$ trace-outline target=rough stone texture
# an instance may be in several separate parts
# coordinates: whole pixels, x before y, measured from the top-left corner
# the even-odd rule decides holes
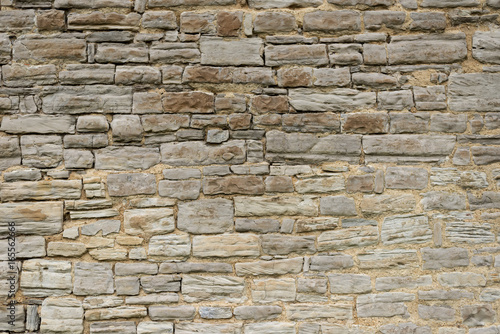
[[[1,333],[157,334],[161,333],[250,334],[500,334],[498,311],[500,254],[497,223],[500,207],[500,61],[500,0],[0,0],[0,215],[0,329]],[[18,305],[12,312],[6,306],[14,291]],[[14,326],[8,324],[8,316],[15,311]]]

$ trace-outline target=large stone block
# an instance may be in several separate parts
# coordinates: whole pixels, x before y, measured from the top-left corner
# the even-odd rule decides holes
[[[124,146],[110,146],[105,148],[95,151],[95,168],[102,170],[118,170],[120,171],[136,169],[147,169],[159,163],[160,161],[160,153],[158,148]]]
[[[244,295],[245,283],[243,278],[232,277],[228,276],[206,276],[184,275],[181,290],[185,301],[189,303],[219,301],[230,303],[240,303],[248,299]]]
[[[205,65],[255,65],[257,66],[265,64],[262,57],[263,51],[263,41],[259,38],[253,38],[229,41],[226,41],[221,38],[203,37],[200,42],[201,63]]]
[[[203,199],[196,201],[181,203],[178,206],[178,218],[177,227],[181,230],[191,233],[197,234],[216,233],[223,233],[227,231],[232,230],[234,225],[233,220],[233,206],[232,201],[225,199]]]
[[[266,66],[296,65],[315,65],[319,66],[328,64],[328,59],[325,45],[280,45],[278,46],[267,46],[265,50],[265,62]]]
[[[361,31],[361,21],[359,12],[351,10],[337,10],[335,11],[317,11],[304,14],[304,31],[318,31],[327,32],[352,31]]]
[[[6,203],[0,204],[0,236],[6,237],[9,223],[15,223],[16,229],[16,233],[20,235],[53,235],[61,232],[63,225],[63,202],[24,202],[22,203]]]
[[[500,86],[500,73],[466,73],[464,74],[452,74],[449,79],[448,96],[448,103],[451,111],[500,111],[500,98],[497,93]]]
[[[173,209],[169,208],[152,208],[148,209],[132,209],[124,211],[124,221],[125,233],[133,235],[140,235],[144,234],[149,235],[170,233],[174,230],[175,226]]]
[[[209,236],[197,236],[193,237],[193,256],[200,257],[218,257],[222,258],[233,257],[256,257],[260,255],[259,239],[256,235],[242,234],[223,234],[225,235]]]
[[[200,165],[223,164],[240,164],[246,161],[246,146],[244,140],[232,140],[216,146],[215,146],[196,141],[175,143],[167,143],[161,145],[161,150],[162,162],[174,166],[193,166]]]
[[[245,217],[254,216],[277,216],[288,215],[293,216],[297,215],[306,216],[315,216],[318,212],[317,204],[314,202],[312,197],[303,196],[305,197],[234,197],[235,209],[235,216]]]
[[[71,262],[64,261],[42,260],[26,260],[23,264],[20,286],[25,296],[36,297],[47,297],[67,295],[71,293],[73,289],[71,272],[72,270],[72,266]]]
[[[76,262],[74,270],[74,284],[73,293],[76,295],[90,295],[113,294],[114,290],[114,283],[113,278],[112,265],[107,263],[94,263]]]
[[[156,193],[156,180],[155,176],[151,174],[141,173],[127,173],[125,174],[111,174],[107,176],[107,180],[108,190],[110,196],[129,196],[138,195],[142,194],[151,195]]]
[[[71,298],[58,299],[54,298],[48,298],[43,301],[40,315],[42,319],[40,329],[41,333],[58,333],[79,334],[83,333],[84,326],[83,325],[84,310],[82,306],[82,302],[79,300]]]
[[[426,243],[431,241],[432,237],[432,231],[426,215],[405,215],[403,216],[396,216],[386,217],[382,225],[381,236],[381,240],[384,245],[397,244],[405,244]]]
[[[16,40],[13,45],[13,56],[14,60],[21,61],[32,60],[30,61],[43,62],[56,60],[73,61],[83,62],[87,60],[86,47],[86,43],[84,39],[70,38],[52,38],[39,35],[26,35]]]

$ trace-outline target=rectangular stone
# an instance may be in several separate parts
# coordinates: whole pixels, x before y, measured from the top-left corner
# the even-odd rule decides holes
[[[20,182],[2,183],[0,186],[0,196],[3,201],[37,200],[71,199],[79,199],[81,196],[82,184],[80,180],[51,180],[53,181],[48,181],[28,182],[30,181]]]
[[[464,222],[453,222],[449,223],[446,223],[445,234],[448,241],[454,243],[462,243],[471,244],[490,243],[495,242],[495,235],[492,231],[492,225],[486,223]]]
[[[122,8],[129,8],[133,6],[129,0],[91,0],[83,2],[76,0],[54,0],[54,7],[57,8],[94,8],[92,9],[99,8],[111,7]]]
[[[321,319],[346,320],[352,319],[353,317],[352,305],[347,303],[344,304],[338,303],[330,305],[306,304],[292,304],[288,305],[286,312],[287,316],[290,320],[300,321],[304,320]]]
[[[62,84],[74,85],[83,84],[114,84],[114,79],[115,65],[109,64],[104,65],[96,64],[67,64],[64,70],[59,72],[59,79]]]
[[[313,31],[330,32],[330,33],[342,31],[361,31],[361,21],[359,12],[351,10],[336,10],[334,11],[317,11],[306,13],[304,16],[304,31]],[[368,14],[374,12],[366,12],[365,19]],[[366,18],[365,20],[365,26],[366,24]]]
[[[415,197],[411,194],[407,194],[403,195],[368,195],[363,197],[360,207],[362,212],[366,214],[378,214],[386,212],[408,212],[414,210],[416,206],[416,202]]]
[[[72,279],[71,274],[72,266],[71,262],[64,261],[42,260],[39,259],[35,260],[28,260],[24,261],[20,285],[24,295],[31,297],[45,297],[60,296],[70,294],[72,291]]]
[[[209,323],[188,323],[184,322],[175,325],[175,333],[178,334],[204,333],[236,334],[240,334],[243,324],[239,323],[219,323],[215,324]]]
[[[409,276],[383,277],[376,278],[375,286],[377,291],[387,291],[397,289],[414,289],[422,287],[427,287],[432,285],[432,275],[426,275],[424,276],[415,277]]]
[[[405,302],[409,302],[415,300],[415,295],[413,294],[398,292],[387,292],[389,293],[363,295],[358,297],[356,305],[358,316],[363,318],[368,317],[390,317],[397,316],[408,317],[409,315]]]
[[[396,269],[413,268],[418,267],[418,258],[416,250],[399,249],[389,250],[380,249],[378,250],[366,252],[358,255],[359,265],[360,269]]]
[[[302,197],[234,197],[235,209],[235,216],[243,217],[258,216],[293,216],[297,215],[304,216],[316,216],[318,212],[317,204],[313,202],[313,198],[306,196]]]
[[[230,177],[208,178],[203,178],[203,193],[208,195],[225,194],[237,194],[258,195],[264,193],[264,183],[262,177],[256,176],[228,176]]]
[[[36,65],[30,66],[18,64],[11,65],[6,65],[2,66],[2,78],[5,86],[10,87],[25,87],[47,85],[55,84],[57,82],[56,71],[57,71],[55,65]]]
[[[463,74],[451,74],[449,78],[448,95],[448,103],[451,111],[476,111],[481,112],[496,111],[500,111],[500,98],[497,93],[500,88],[500,73],[467,73]]]
[[[217,6],[232,5],[236,3],[236,0],[151,0],[148,4],[149,8],[164,7],[190,6]]]
[[[405,215],[401,216],[394,216],[386,217],[383,222],[381,232],[381,240],[384,245],[397,244],[404,244],[427,243],[432,240],[432,231],[427,216],[423,215]]]
[[[263,49],[263,41],[259,38],[251,38],[238,40],[226,41],[221,38],[205,37],[200,39],[201,64],[206,65],[231,65],[235,66],[242,65],[254,65],[259,66],[265,64],[262,57]]]
[[[41,168],[57,167],[63,161],[63,148],[62,141],[60,136],[44,135],[26,135],[21,137],[21,147],[23,164],[27,166]]]
[[[1,34],[0,32],[0,64],[6,64],[10,62],[11,56],[11,43],[8,34]]]
[[[95,169],[102,170],[118,170],[120,171],[136,169],[147,169],[159,163],[160,159],[159,149],[157,148],[138,147],[126,146],[111,146],[95,151]]]
[[[183,231],[193,234],[208,234],[223,233],[232,230],[234,224],[233,221],[233,205],[232,201],[221,198],[216,199],[204,199],[196,201],[178,203],[177,228]]]
[[[109,294],[113,294],[114,290],[114,285],[112,267],[111,263],[96,263],[76,262],[74,270],[74,288],[73,293],[76,295],[90,295]]]
[[[236,274],[239,276],[246,276],[250,275],[254,276],[263,275],[275,275],[296,274],[302,271],[303,264],[304,260],[301,256],[296,258],[277,260],[263,261],[259,261],[240,263],[235,263]]]
[[[256,235],[240,234],[224,234],[226,235],[210,236],[197,236],[193,237],[193,256],[198,257],[219,257],[223,258],[230,257],[256,257],[260,255],[259,239]]]
[[[82,86],[78,87],[66,86],[62,86],[56,89],[47,89],[42,98],[43,107],[43,111],[48,114],[70,114],[93,113],[131,113],[132,109],[132,88],[128,87],[121,87],[102,85],[94,85],[92,86]]]
[[[488,31],[484,32],[478,31],[474,33],[472,43],[472,53],[473,57],[481,62],[485,63],[489,63],[500,64],[500,56],[497,54],[500,50],[500,34],[496,31]]]
[[[376,135],[372,136],[365,136],[363,139],[363,148],[366,155],[366,160],[370,162],[434,162],[449,156],[452,152],[455,146],[456,141],[455,136],[443,135]]]
[[[111,13],[107,13],[96,11],[88,14],[70,13],[67,18],[68,26],[68,30],[114,30],[112,29],[121,30],[138,30],[141,17],[139,13],[121,14],[115,12]]]
[[[145,63],[149,62],[149,51],[147,45],[143,43],[128,44],[110,43],[102,43],[98,45],[97,50],[95,54],[95,61],[99,63],[115,63],[119,64],[128,63]]]
[[[75,133],[75,118],[70,116],[32,115],[16,115],[14,116],[5,116],[3,117],[0,130],[9,133],[17,134],[36,133],[43,134],[66,133]]]
[[[148,249],[148,256],[171,257],[188,257],[191,252],[191,243],[189,235],[161,235],[159,236],[154,236],[150,239]]]
[[[12,166],[21,164],[21,151],[19,143],[19,139],[15,136],[2,136],[0,139],[0,170],[4,170]]]
[[[385,187],[389,189],[423,189],[427,187],[428,181],[428,171],[422,168],[406,167],[389,167],[386,169],[385,182]]]
[[[324,3],[320,0],[249,0],[249,8],[262,9],[285,8],[296,8],[317,7]]]
[[[240,303],[247,299],[243,294],[245,289],[245,282],[243,278],[232,277],[228,276],[206,276],[184,275],[182,281],[182,286],[181,290],[184,297],[184,301],[191,303],[218,301],[221,301],[229,303]]]
[[[451,247],[453,248],[421,248],[422,260],[424,261],[423,268],[425,270],[431,269],[432,270],[441,270],[445,268],[465,267],[469,265],[469,257],[467,249],[463,248]]]
[[[272,255],[288,255],[292,253],[295,254],[312,254],[316,252],[316,248],[315,244],[316,238],[313,236],[293,236],[271,235],[265,235],[261,237],[261,245],[263,252]]]
[[[252,300],[257,303],[289,302],[295,301],[296,296],[296,292],[295,279],[291,278],[285,278],[281,279],[267,279],[253,280],[251,292]]]
[[[5,32],[26,31],[30,31],[34,27],[35,21],[35,11],[31,9],[24,10],[14,10],[4,11],[0,12],[0,31]]]
[[[174,43],[154,42],[150,49],[150,59],[152,62],[156,62],[169,64],[174,63],[200,63],[201,54],[196,43]]]
[[[62,332],[70,334],[78,334],[83,332],[84,325],[83,324],[84,311],[82,307],[82,302],[76,299],[70,298],[59,299],[53,298],[48,298],[43,301],[41,309],[40,315],[43,320],[41,323],[40,331],[44,333],[60,333]]]
[[[272,45],[265,48],[265,62],[266,66],[296,65],[314,65],[318,66],[325,65],[329,63],[325,45],[284,45],[274,46]]]
[[[360,227],[345,228],[332,231],[327,231],[322,233],[318,238],[318,251],[322,251],[343,250],[355,247],[364,247],[376,244],[378,243],[378,227],[372,226],[362,226]]]
[[[214,112],[214,94],[196,91],[190,92],[168,92],[164,94],[162,100],[162,104],[164,112],[171,113],[202,113],[202,114]]]
[[[13,45],[13,50],[14,60],[21,61],[29,60],[39,62],[44,62],[56,60],[73,61],[83,62],[87,60],[86,47],[86,43],[84,39],[70,38],[52,38],[39,35],[25,35],[25,36],[17,39]]]
[[[468,193],[467,195],[470,207],[471,210],[490,209],[500,209],[500,192],[484,191],[480,197],[476,197],[473,193]]]
[[[443,64],[452,63],[464,60],[467,55],[467,45],[464,32],[454,34],[417,35],[411,36],[395,36],[387,46],[389,60],[389,64],[423,64],[434,63]]]
[[[214,164],[240,164],[245,161],[246,147],[244,140],[232,140],[225,143],[215,146],[195,141],[191,142],[171,143],[162,144],[161,147],[162,162],[170,165],[177,166],[209,165]]]
[[[338,112],[345,112],[366,109],[375,107],[376,100],[376,96],[374,92],[363,92],[352,89],[335,89],[324,92],[305,88],[298,89],[291,89],[289,92],[290,104],[298,111],[308,111],[325,112],[329,111]]]
[[[0,204],[0,236],[7,237],[9,223],[15,223],[16,233],[19,235],[53,235],[61,232],[63,225],[63,202],[25,202],[21,203],[6,203]]]
[[[125,210],[124,215],[124,223],[125,233],[132,235],[140,235],[144,234],[149,235],[163,234],[172,232],[175,227],[174,213],[172,208],[156,208],[154,209],[135,209]]]
[[[107,180],[108,190],[110,196],[129,196],[138,195],[142,194],[151,195],[156,193],[156,180],[155,176],[151,174],[141,173],[127,173],[125,174],[111,174],[107,176]]]

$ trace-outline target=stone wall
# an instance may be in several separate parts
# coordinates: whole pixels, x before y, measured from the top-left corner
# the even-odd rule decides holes
[[[190,334],[500,334],[500,189],[500,59],[499,0],[0,0],[0,148],[0,333],[89,334]],[[9,226],[16,232],[15,257],[9,255]],[[17,290],[13,306],[9,288]]]

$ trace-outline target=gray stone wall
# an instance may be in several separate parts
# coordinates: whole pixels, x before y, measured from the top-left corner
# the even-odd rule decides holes
[[[0,0],[0,333],[87,334],[491,334],[500,333],[500,49],[499,0]],[[15,257],[10,254],[9,230],[13,225],[16,234]]]

